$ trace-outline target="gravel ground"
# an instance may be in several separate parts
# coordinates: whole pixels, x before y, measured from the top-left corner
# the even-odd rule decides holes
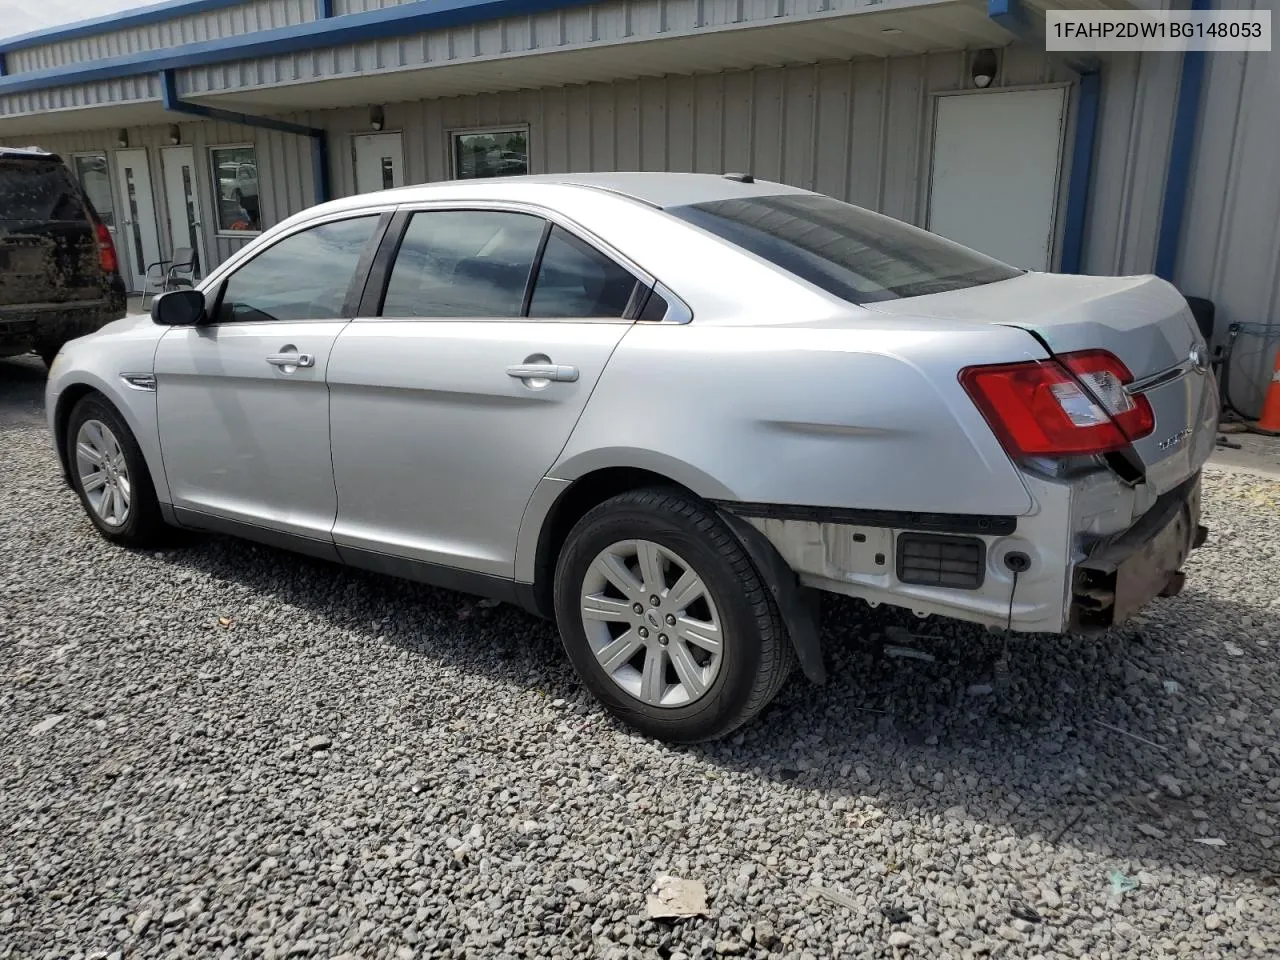
[[[936,663],[885,658],[871,636],[895,621],[838,603],[826,614],[831,684],[818,691],[796,678],[760,720],[725,743],[678,750],[642,740],[613,723],[579,691],[550,627],[507,607],[475,608],[464,598],[214,537],[165,553],[127,553],[100,540],[60,482],[39,415],[39,366],[0,360],[0,795],[0,958],[481,957],[1036,957],[1274,956],[1280,945],[1280,561],[1280,484],[1240,474],[1211,474],[1205,495],[1212,540],[1194,559],[1186,592],[1109,637],[1028,639],[1012,645],[1010,696],[970,692],[987,679],[996,644],[980,630],[930,621],[911,624]],[[645,920],[645,893],[663,872],[705,883],[708,917],[675,922]]]

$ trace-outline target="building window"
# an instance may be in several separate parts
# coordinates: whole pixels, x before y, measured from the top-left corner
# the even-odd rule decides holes
[[[255,147],[247,146],[214,147],[210,149],[213,181],[216,195],[217,229],[219,233],[250,233],[260,231],[259,182]]]
[[[514,128],[510,129],[493,129],[458,132],[452,134],[454,176],[458,179],[467,179],[528,174],[528,128]]]
[[[106,154],[102,153],[76,155],[72,160],[76,176],[102,222],[109,228],[115,228],[114,207]]]

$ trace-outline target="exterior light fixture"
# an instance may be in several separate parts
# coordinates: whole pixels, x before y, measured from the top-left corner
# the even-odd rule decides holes
[[[370,109],[370,125],[374,131],[381,131],[385,124],[384,112],[382,106],[372,106]]]
[[[127,148],[129,145],[129,138],[127,129],[121,127],[117,132],[117,145],[122,148]]]
[[[168,140],[171,145],[177,145],[181,143],[181,134],[179,125],[175,124],[171,124],[168,128]]]
[[[980,89],[989,87],[994,80],[998,71],[998,63],[995,51],[991,49],[984,49],[979,51],[974,55],[971,65],[971,75],[974,85]]]

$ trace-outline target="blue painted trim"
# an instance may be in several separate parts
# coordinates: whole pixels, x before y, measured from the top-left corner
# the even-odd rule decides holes
[[[37,71],[0,78],[0,95],[133,76],[162,70],[179,69],[255,58],[286,55],[323,48],[398,37],[403,35],[461,26],[502,17],[523,16],[581,5],[594,0],[445,0],[441,3],[421,0],[397,6],[247,34]]]
[[[321,129],[317,134],[312,137],[312,151],[313,173],[317,203],[324,203],[331,199],[330,184],[330,167],[327,133]]]
[[[323,129],[310,127],[276,119],[211,107],[182,100],[178,95],[176,76],[173,70],[163,70],[160,75],[164,110],[215,120],[308,137],[312,139],[313,170],[317,203],[323,203],[330,199],[330,171],[327,144],[327,132]]]
[[[1097,70],[1081,74],[1077,99],[1077,112],[1071,171],[1065,213],[1065,224],[1060,269],[1064,273],[1078,274],[1083,271],[1085,229],[1091,185],[1101,92],[1101,75]]]
[[[0,77],[5,76],[6,72],[5,53],[0,49]]]
[[[1157,276],[1171,281],[1175,272],[1190,184],[1195,135],[1199,120],[1206,53],[1202,50],[1188,50],[1183,53],[1182,67],[1157,243],[1154,271]],[[1212,9],[1211,0],[1194,0],[1191,9],[1197,11]]]
[[[0,40],[0,51],[21,49],[111,32],[117,30],[163,22],[178,17],[213,11],[242,4],[246,0],[167,0],[163,2],[117,13],[78,21],[68,25],[47,28]]]
[[[317,16],[320,20],[334,17],[334,5],[333,0],[316,0]]]
[[[1018,38],[1027,42],[1036,42],[1039,38],[1030,18],[1019,0],[988,0],[987,9],[988,18]]]

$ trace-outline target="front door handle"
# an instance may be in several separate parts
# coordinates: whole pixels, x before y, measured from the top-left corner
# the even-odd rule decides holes
[[[294,354],[280,354],[268,356],[266,360],[269,364],[283,369],[288,368],[306,368],[313,367],[315,363],[314,355],[293,353]]]
[[[547,363],[526,363],[509,366],[506,371],[508,376],[522,380],[544,380],[558,382],[576,382],[579,377],[579,371],[575,366]]]

